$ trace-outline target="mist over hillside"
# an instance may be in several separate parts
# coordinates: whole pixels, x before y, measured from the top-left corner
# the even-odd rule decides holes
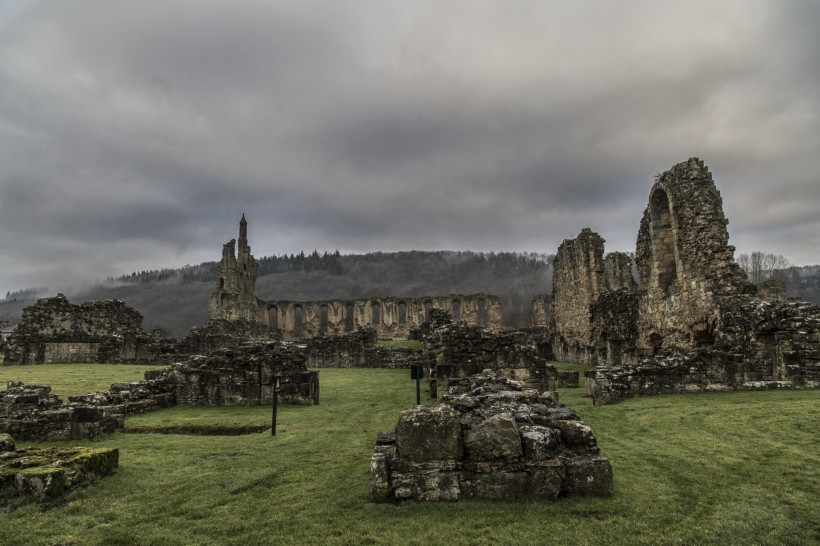
[[[292,300],[301,301],[366,298],[376,296],[411,297],[482,293],[498,295],[502,301],[504,326],[527,327],[531,301],[536,294],[551,292],[553,255],[512,253],[479,253],[467,251],[428,251],[378,252],[361,255],[341,255],[337,252],[320,254],[315,251],[309,254],[260,257],[256,293],[262,300]],[[143,314],[145,330],[161,326],[177,337],[183,337],[195,326],[203,324],[206,319],[208,297],[215,285],[216,261],[181,268],[137,272],[66,294],[75,303],[91,300],[120,299]],[[796,296],[816,304],[820,303],[820,266],[790,267],[784,276],[790,296]],[[57,294],[42,288],[22,290],[7,294],[7,299],[0,303],[0,317],[17,323],[24,307],[33,303],[37,298]]]
[[[553,256],[540,254],[462,252],[458,251],[431,251],[378,252],[361,255],[341,255],[337,252],[320,254],[316,251],[308,254],[260,257],[255,295],[264,300],[302,300],[353,299],[380,296],[404,297],[483,293],[498,295],[502,301],[504,326],[518,327],[527,326],[531,300],[537,294],[551,291]],[[121,299],[144,315],[144,328],[162,327],[178,338],[206,320],[208,297],[214,287],[216,262],[206,262],[195,266],[132,273],[68,295],[76,303],[96,299]],[[25,306],[33,304],[34,298],[0,303],[0,316],[8,315],[15,323]]]

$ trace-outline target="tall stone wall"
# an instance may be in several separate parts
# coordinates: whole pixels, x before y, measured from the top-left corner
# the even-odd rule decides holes
[[[713,342],[715,328],[719,320],[720,299],[732,295],[753,293],[754,289],[743,270],[734,261],[734,247],[728,244],[727,220],[723,212],[721,196],[708,169],[700,159],[692,158],[664,172],[650,190],[649,201],[641,220],[637,239],[636,258],[640,282],[640,303],[638,349],[644,355],[652,355],[660,349],[688,350],[709,345]]]
[[[142,314],[119,300],[93,301],[73,305],[62,293],[55,297],[40,299],[34,304],[24,309],[21,321],[4,345],[1,358],[4,364],[36,364],[62,362],[136,361],[150,357],[152,338],[142,330]]]
[[[588,228],[584,228],[577,238],[565,240],[560,246],[554,262],[553,284],[554,352],[557,360],[593,365],[612,363],[630,359],[634,351],[629,345],[635,343],[626,332],[634,329],[634,326],[622,324],[624,320],[634,319],[634,314],[629,306],[635,301],[630,295],[634,293],[636,286],[631,270],[631,259],[626,253],[616,252],[604,256],[604,239]]]

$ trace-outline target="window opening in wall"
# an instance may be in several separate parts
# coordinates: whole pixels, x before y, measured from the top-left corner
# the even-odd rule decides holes
[[[303,328],[304,320],[304,309],[300,306],[296,306],[294,310],[294,333],[301,333]]]
[[[430,300],[426,300],[424,303],[424,313],[425,321],[429,322],[431,317],[432,302]]]
[[[353,331],[355,322],[354,319],[354,306],[351,302],[345,305],[345,327],[346,331]]]
[[[405,325],[407,321],[407,305],[405,301],[400,301],[398,305],[398,325]]]
[[[278,330],[279,326],[278,322],[278,308],[275,306],[271,306],[269,309],[269,323],[271,330]]]
[[[458,300],[454,300],[452,306],[452,312],[453,322],[457,322],[461,320],[461,302]]]
[[[328,307],[325,303],[320,306],[320,332],[325,333],[327,329],[328,323]]]
[[[664,189],[656,189],[651,198],[651,229],[653,258],[657,287],[665,292],[677,279],[677,271],[675,253],[675,236],[671,211],[668,197]]]
[[[371,309],[372,312],[371,323],[373,326],[378,327],[381,321],[380,312],[380,306],[378,302],[373,302]]]
[[[486,301],[482,298],[478,303],[478,317],[477,321],[479,327],[485,327],[486,323]]]

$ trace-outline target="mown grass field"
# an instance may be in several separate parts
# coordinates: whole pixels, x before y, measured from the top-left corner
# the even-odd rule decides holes
[[[610,498],[573,498],[550,503],[469,501],[447,504],[377,505],[369,502],[369,459],[377,431],[393,430],[399,411],[415,403],[415,387],[406,370],[324,369],[320,371],[322,402],[316,407],[280,406],[278,436],[265,433],[242,436],[190,436],[163,434],[115,434],[98,443],[71,443],[120,448],[120,471],[90,488],[70,494],[66,505],[43,512],[35,504],[5,509],[0,521],[0,545],[100,544],[244,544],[591,544],[817,544],[820,539],[820,394],[817,390],[647,397],[605,407],[592,407],[579,388],[561,391],[561,400],[577,410],[596,433],[602,452],[612,460],[616,493]],[[176,408],[127,419],[126,428],[157,427],[175,423],[205,426],[228,423],[267,423],[271,408]],[[59,385],[60,366],[38,366],[38,381]],[[9,368],[0,368],[0,380],[10,379]]]

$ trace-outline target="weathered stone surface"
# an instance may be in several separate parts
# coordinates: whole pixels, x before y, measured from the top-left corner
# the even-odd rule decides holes
[[[613,490],[612,471],[611,465],[606,457],[596,456],[579,456],[564,461],[565,477],[562,483],[562,493],[569,495],[611,495]]]
[[[521,331],[511,331],[501,332],[460,324],[453,324],[445,318],[426,336],[423,347],[431,364],[430,377],[435,378],[437,389],[446,390],[454,379],[463,378],[479,373],[485,369],[490,369],[500,376],[523,382],[527,388],[543,391],[554,390],[557,372],[539,352],[531,338],[532,333]]]
[[[143,315],[119,300],[91,301],[79,305],[71,304],[64,295],[60,294],[55,297],[40,299],[35,304],[25,308],[20,322],[0,351],[0,364],[31,364],[77,362],[132,362],[150,359],[155,353],[154,339],[142,330]]]
[[[14,440],[12,436],[3,432],[0,436],[0,453],[11,451],[15,451],[16,448]]]
[[[466,450],[467,458],[474,461],[509,461],[519,459],[523,453],[518,427],[511,413],[501,413],[488,418],[466,432],[464,441]]]
[[[637,234],[636,262],[640,282],[637,292],[632,280],[629,256],[615,253],[603,259],[603,239],[587,228],[575,239],[563,241],[555,260],[553,281],[554,351],[558,359],[599,366],[594,373],[585,374],[586,387],[596,404],[612,403],[628,397],[649,394],[765,388],[820,388],[820,308],[808,303],[784,300],[782,286],[775,282],[755,288],[734,260],[721,198],[707,167],[694,157],[657,176]]]
[[[457,500],[461,498],[513,499],[534,498],[548,500],[563,494],[611,494],[611,470],[606,459],[600,456],[593,432],[578,420],[577,414],[568,408],[558,407],[551,397],[533,390],[522,390],[520,383],[486,370],[480,374],[456,380],[436,408],[419,407],[401,412],[395,435],[379,433],[371,461],[371,488],[373,500],[377,502],[414,499],[424,501]],[[574,465],[571,483],[565,483],[569,465]],[[606,488],[607,468],[609,483]]]
[[[435,407],[418,406],[401,412],[396,428],[398,455],[411,462],[423,462],[441,459],[457,459],[462,457],[463,447],[458,413],[450,407],[442,405]]]
[[[118,450],[106,448],[77,448],[47,448],[43,449],[31,448],[3,451],[0,455],[0,503],[7,503],[19,498],[29,498],[42,503],[56,503],[68,492],[75,488],[85,486],[113,473],[118,465]]]

